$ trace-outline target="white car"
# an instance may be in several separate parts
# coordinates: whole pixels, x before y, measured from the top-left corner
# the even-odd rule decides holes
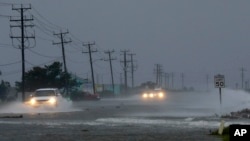
[[[40,88],[42,89],[37,89],[31,96],[30,100],[26,103],[34,107],[37,107],[43,105],[47,106],[56,107],[61,99],[62,99],[61,95],[58,89],[56,88]]]

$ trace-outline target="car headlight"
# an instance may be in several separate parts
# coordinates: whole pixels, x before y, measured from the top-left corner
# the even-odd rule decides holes
[[[161,98],[165,97],[163,96],[165,95],[161,92],[157,95]]]
[[[55,104],[56,102],[56,98],[55,97],[51,97],[49,100],[49,101],[51,104]]]
[[[151,98],[155,97],[154,96],[153,92],[152,94],[151,92],[149,96],[151,97],[149,98]]]
[[[148,94],[144,93],[143,96],[143,98],[147,98],[148,96]]]
[[[37,104],[36,103],[36,99],[34,98],[33,97],[30,101],[31,105]]]

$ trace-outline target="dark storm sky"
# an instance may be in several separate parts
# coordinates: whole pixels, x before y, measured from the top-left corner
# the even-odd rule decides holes
[[[94,41],[99,52],[92,55],[97,59],[107,57],[102,51],[109,49],[113,49],[117,52],[113,55],[119,59],[114,62],[115,76],[115,82],[120,82],[119,76],[122,71],[120,62],[121,56],[120,50],[127,49],[136,54],[135,60],[137,60],[138,68],[135,74],[137,86],[142,82],[150,80],[155,82],[154,69],[156,63],[163,65],[164,72],[174,72],[175,79],[174,83],[176,88],[180,87],[180,73],[184,73],[186,86],[202,87],[206,82],[206,75],[209,74],[211,85],[213,81],[214,74],[221,73],[226,75],[227,85],[231,87],[235,87],[235,82],[241,84],[240,77],[240,68],[243,67],[247,70],[245,73],[245,80],[249,79],[250,69],[249,65],[250,55],[250,51],[249,47],[250,43],[250,8],[250,1],[246,0],[136,0],[28,0],[22,0],[23,4],[31,3],[32,7],[26,14],[33,14],[38,20],[34,20],[34,24],[41,28],[35,27],[37,45],[32,50],[48,57],[35,54],[26,49],[27,70],[34,65],[43,65],[55,59],[51,56],[61,57],[61,47],[52,45],[52,40],[56,42],[60,40],[52,35],[48,35],[43,32],[42,22],[46,23],[48,28],[52,31],[59,32],[59,27],[63,27],[64,32],[67,28],[71,34],[67,35],[72,38],[72,43],[66,46],[67,66],[69,71],[83,78],[90,77],[90,69],[87,54],[82,54],[82,49],[87,50],[79,43],[78,38],[83,42]],[[12,63],[21,60],[21,51],[12,47],[0,45],[0,64]],[[2,73],[1,79],[13,82],[21,79],[21,63],[5,66],[0,66]],[[103,82],[110,83],[110,78],[108,62],[96,61],[94,67],[96,74],[99,74],[99,82],[103,78]],[[9,37],[10,31],[10,23],[8,18],[0,17],[1,30],[0,35],[0,44],[12,44]],[[0,0],[0,14],[5,15],[18,15],[18,12],[11,10],[11,6],[2,3],[15,3],[20,4],[20,1],[8,0]]]

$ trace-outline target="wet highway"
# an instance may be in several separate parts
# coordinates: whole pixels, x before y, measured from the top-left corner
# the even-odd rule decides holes
[[[64,101],[56,108],[50,108],[44,107],[34,108],[28,107],[18,102],[13,103],[6,105],[2,105],[0,111],[0,141],[24,141],[28,140],[35,141],[118,141],[155,141],[164,140],[175,141],[179,140],[202,141],[221,141],[217,137],[209,135],[209,132],[218,128],[221,120],[217,115],[221,112],[217,99],[218,95],[211,93],[169,93],[166,100],[162,101],[144,101],[138,96],[134,96],[125,98],[103,99],[99,101],[86,101],[76,102]],[[245,106],[249,103],[247,98],[237,100],[233,103],[224,101],[223,112],[229,112],[226,110],[241,108],[237,105]],[[245,123],[250,121],[244,120],[240,120],[224,119],[227,125],[231,123]],[[242,98],[248,94],[243,93]],[[229,95],[232,93],[229,90]]]

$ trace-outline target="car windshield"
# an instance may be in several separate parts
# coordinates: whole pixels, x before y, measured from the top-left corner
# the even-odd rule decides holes
[[[45,96],[54,96],[55,94],[56,93],[52,90],[39,90],[41,91],[36,91],[34,96],[40,97]]]

